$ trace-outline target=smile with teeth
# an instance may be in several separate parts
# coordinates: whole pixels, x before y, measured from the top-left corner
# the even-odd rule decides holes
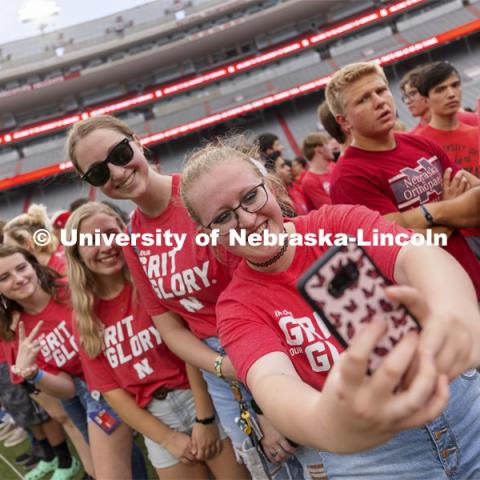
[[[247,239],[250,235],[255,234],[262,234],[265,230],[267,227],[267,222],[263,222],[255,231],[250,232],[247,237]]]
[[[136,172],[135,171],[131,171],[133,172],[125,179],[125,181],[119,184],[117,184],[115,188],[118,189],[124,188],[130,186],[132,182]]]

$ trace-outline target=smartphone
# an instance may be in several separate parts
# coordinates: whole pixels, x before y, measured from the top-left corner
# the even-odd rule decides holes
[[[304,273],[298,282],[297,287],[301,294],[320,316],[330,331],[344,348],[347,348],[359,328],[375,319],[382,319],[388,326],[385,334],[375,348],[369,360],[369,373],[373,373],[386,355],[406,333],[413,330],[418,332],[421,328],[415,317],[402,305],[391,302],[384,293],[384,288],[391,283],[383,275],[363,248],[352,241],[346,246],[331,248]]]

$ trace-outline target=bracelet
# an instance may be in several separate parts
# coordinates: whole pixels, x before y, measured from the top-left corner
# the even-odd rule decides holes
[[[223,361],[225,357],[225,355],[218,355],[215,360],[214,363],[214,367],[217,378],[218,377],[223,379],[224,377],[221,369]]]
[[[33,384],[37,383],[38,382],[44,377],[45,373],[45,371],[39,368],[36,375],[33,379],[26,379],[27,382]]]
[[[195,417],[195,422],[198,423],[205,425],[208,425],[214,423],[216,417],[213,414],[213,416],[202,419]]]
[[[425,206],[426,205],[421,205],[419,206],[421,210],[423,215],[427,222],[429,227],[431,227],[435,226],[434,218],[433,217],[429,211]]]
[[[16,365],[12,365],[10,369],[13,374],[17,376],[21,377],[25,380],[28,380],[28,378],[33,378],[37,375],[38,371],[38,366],[36,365],[32,365],[34,366],[19,369]]]

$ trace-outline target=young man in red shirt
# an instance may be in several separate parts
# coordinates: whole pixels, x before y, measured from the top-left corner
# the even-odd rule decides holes
[[[417,83],[420,73],[424,67],[422,66],[418,66],[407,72],[402,78],[400,82],[400,89],[402,93],[402,100],[406,105],[412,117],[420,119],[418,124],[409,133],[416,133],[426,125],[427,125],[430,120],[430,111],[426,99],[418,92]]]
[[[333,156],[328,146],[329,138],[325,133],[317,132],[308,134],[303,140],[302,145],[302,152],[304,156],[309,162],[309,168],[307,172],[304,176],[301,185],[306,196],[316,210],[323,205],[332,203],[329,194],[331,177],[334,167]]]
[[[479,128],[465,124],[459,121],[456,114],[460,111],[462,96],[462,87],[459,73],[450,63],[441,61],[433,63],[421,71],[418,82],[418,90],[427,103],[431,113],[431,118],[428,124],[419,130],[419,134],[424,136],[438,143],[446,152],[450,159],[460,167],[479,177],[480,173],[478,142]]]
[[[387,218],[402,226],[422,231],[434,227],[447,227],[450,234],[446,248],[468,272],[480,297],[480,270],[478,262],[462,235],[455,229],[463,227],[475,227],[480,225],[480,212],[478,206],[480,198],[480,181],[468,172],[460,171],[440,147],[428,139],[416,135],[394,132],[396,113],[395,104],[383,71],[376,63],[359,63],[346,66],[334,75],[327,86],[326,97],[331,110],[344,131],[349,131],[353,140],[337,164],[332,177],[330,193],[333,203],[360,204],[378,211]],[[467,181],[472,188],[463,193],[467,186]]]

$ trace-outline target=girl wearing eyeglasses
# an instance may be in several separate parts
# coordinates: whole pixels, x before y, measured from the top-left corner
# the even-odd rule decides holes
[[[66,408],[73,421],[89,442],[94,466],[95,479],[129,478],[131,470],[132,432],[107,405],[103,399],[96,398],[86,390],[83,372],[72,328],[72,309],[70,303],[68,287],[59,274],[44,266],[28,251],[18,246],[0,245],[0,293],[3,299],[0,308],[0,332],[7,361],[12,368],[13,378],[16,382],[26,381],[40,391],[68,401],[72,398],[78,398],[82,410]],[[72,457],[70,464],[57,469],[52,479],[57,480],[67,480],[76,476],[80,470],[79,462]],[[134,478],[146,478],[146,472],[141,452],[134,446]],[[10,330],[14,313],[21,314],[15,334]],[[49,472],[45,470],[38,478]]]
[[[373,321],[354,338],[348,350],[344,351],[295,289],[299,276],[329,247],[322,245],[311,247],[296,245],[230,245],[228,233],[249,235],[266,232],[273,234],[341,233],[356,236],[359,229],[363,229],[364,238],[369,239],[374,229],[395,234],[404,230],[362,206],[326,206],[307,215],[285,221],[270,188],[246,155],[227,144],[216,144],[195,153],[184,168],[181,189],[185,205],[202,230],[218,229],[220,244],[243,259],[217,304],[218,327],[221,341],[230,357],[240,379],[246,383],[260,407],[282,433],[296,442],[320,450],[327,478],[410,479],[436,479],[454,475],[460,478],[477,478],[480,473],[479,419],[480,411],[480,380],[475,368],[480,362],[480,318],[474,289],[467,275],[450,255],[437,247],[371,247],[365,249],[387,278],[405,286],[389,287],[387,294],[391,299],[405,304],[424,326],[422,332],[408,334],[397,344],[371,376],[367,375],[368,357],[385,331],[383,323]],[[407,371],[411,377],[396,391]]]
[[[240,413],[239,406],[225,378],[235,378],[235,372],[228,357],[224,353],[217,339],[215,305],[219,295],[227,285],[238,262],[236,258],[221,252],[220,261],[210,248],[196,245],[195,240],[197,229],[182,204],[179,193],[180,175],[161,175],[149,167],[139,139],[124,122],[108,116],[85,119],[74,125],[69,132],[66,149],[69,158],[84,181],[100,188],[105,195],[115,199],[132,200],[137,207],[132,216],[129,228],[130,234],[157,233],[166,241],[161,244],[128,246],[123,251],[139,294],[167,346],[184,361],[201,369],[220,420],[231,440],[234,448],[255,478],[265,478],[264,468],[256,450],[235,422]],[[260,420],[265,433],[264,448],[269,459],[276,463],[283,462],[295,451],[294,447],[264,421]],[[178,235],[178,242],[167,243],[165,233]],[[248,392],[242,388],[242,397],[247,403],[251,400]],[[303,475],[295,470],[292,475],[297,477]],[[292,468],[299,468],[298,463],[293,462]]]

